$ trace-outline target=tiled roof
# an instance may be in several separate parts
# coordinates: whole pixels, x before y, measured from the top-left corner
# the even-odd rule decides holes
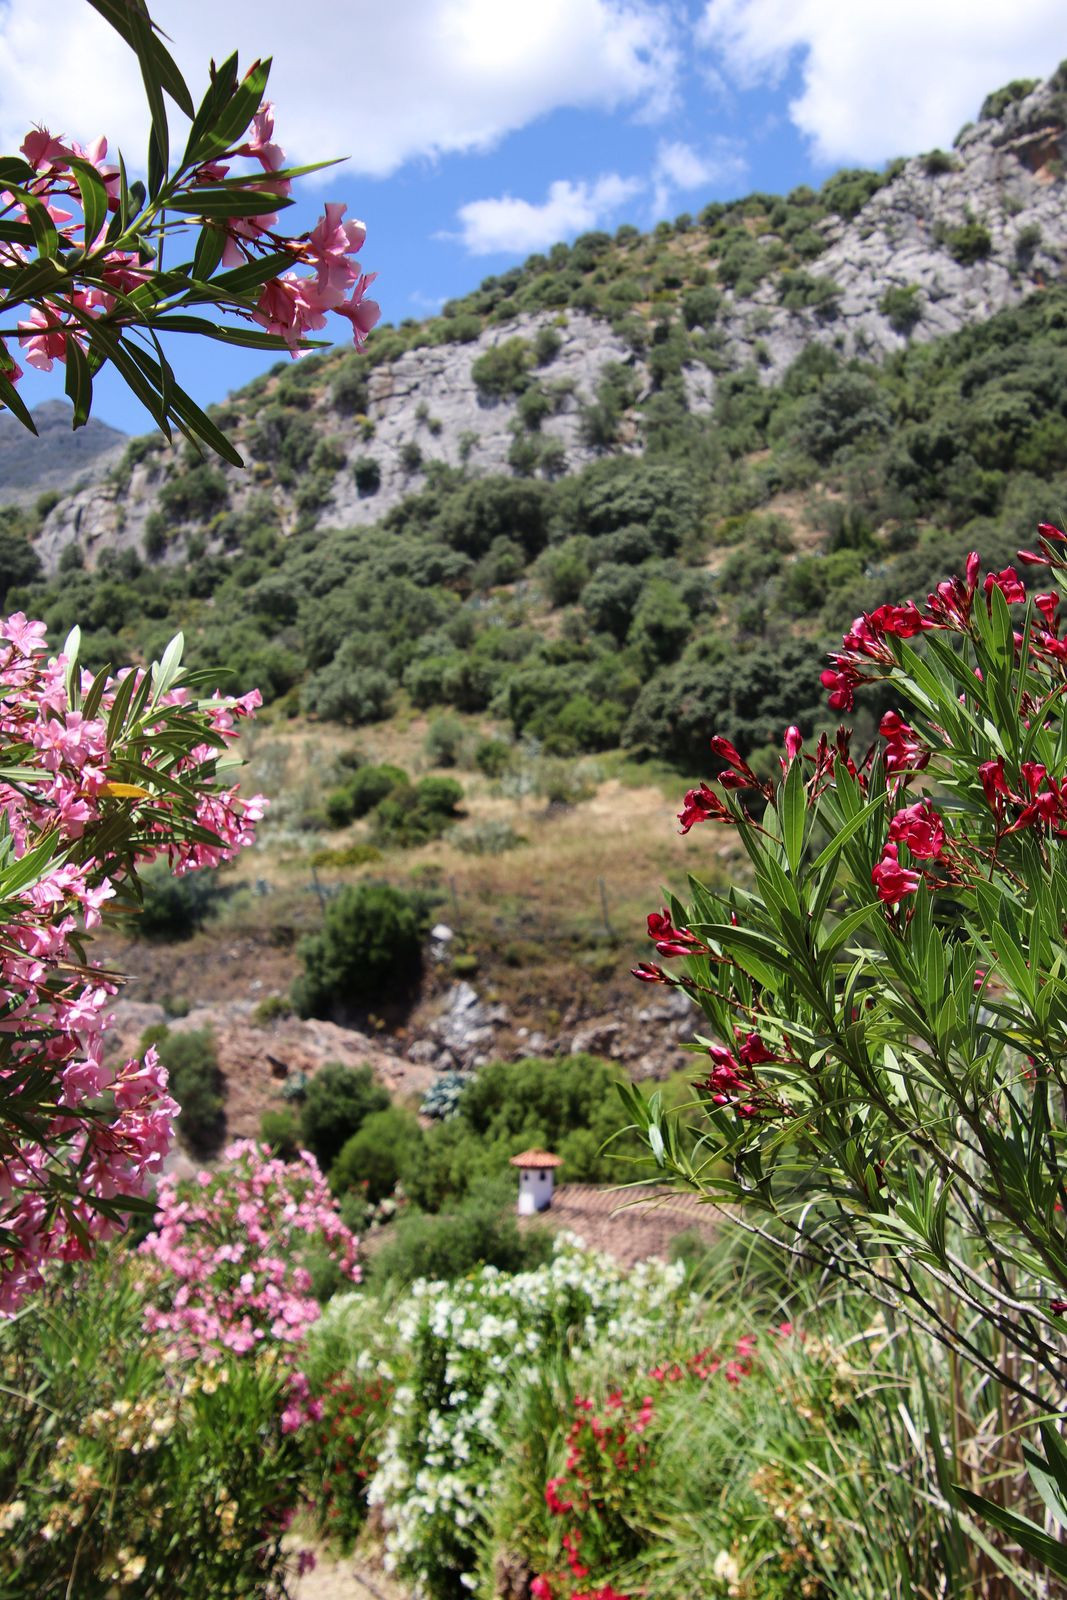
[[[562,1165],[562,1159],[554,1154],[539,1149],[531,1149],[510,1158],[510,1165],[522,1169],[543,1169],[556,1168]]]

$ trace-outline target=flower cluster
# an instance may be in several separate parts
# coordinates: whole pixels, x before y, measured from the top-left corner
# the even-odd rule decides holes
[[[579,1395],[574,1400],[575,1415],[566,1435],[566,1453],[563,1470],[546,1481],[544,1496],[549,1513],[562,1524],[562,1566],[537,1575],[530,1587],[535,1600],[631,1600],[631,1596],[616,1588],[610,1576],[642,1552],[642,1539],[631,1514],[634,1495],[633,1477],[656,1466],[651,1452],[658,1412],[656,1396],[647,1392],[630,1394],[619,1386],[608,1393],[599,1411],[593,1399]],[[659,1385],[705,1384],[721,1372],[723,1380],[735,1387],[752,1373],[757,1340],[752,1334],[738,1339],[733,1357],[723,1362],[708,1346],[683,1361],[662,1362],[649,1370],[646,1378]]]
[[[0,624],[0,927],[0,1312],[11,1312],[40,1281],[45,1258],[80,1259],[89,1253],[91,1237],[105,1237],[119,1225],[123,1202],[144,1196],[167,1151],[177,1107],[167,1092],[167,1075],[153,1050],[116,1068],[104,1060],[103,1038],[116,979],[87,960],[81,941],[117,899],[131,905],[131,875],[138,865],[166,853],[176,873],[219,863],[249,842],[264,804],[215,781],[216,756],[234,738],[235,724],[259,703],[259,696],[196,703],[177,679],[177,651],[168,668],[98,678],[78,669],[75,643],[53,660],[45,657],[44,626],[17,613]]]
[[[69,252],[93,269],[57,276],[45,294],[28,296],[29,312],[16,324],[23,360],[42,372],[88,354],[95,324],[109,341],[144,320],[144,305],[132,297],[161,272],[148,249],[139,243],[146,223],[167,227],[168,232],[206,225],[213,230],[211,255],[225,270],[244,269],[268,258],[269,274],[253,310],[237,304],[224,286],[219,284],[215,306],[282,338],[293,353],[310,332],[323,328],[330,312],[346,319],[357,348],[378,320],[380,308],[365,295],[375,275],[364,273],[357,258],[366,236],[362,222],[342,222],[345,206],[329,202],[314,229],[296,238],[277,232],[278,216],[269,201],[288,204],[293,176],[274,137],[274,107],[265,101],[242,136],[221,150],[213,140],[200,158],[188,161],[154,199],[132,240],[111,220],[121,210],[124,182],[118,166],[107,163],[108,141],[103,136],[87,147],[35,127],[22,142],[21,183],[0,192],[0,213],[7,229],[0,247],[0,266],[23,269],[41,248],[42,229],[49,235],[48,255],[61,259]],[[0,369],[9,384],[22,378],[22,370],[0,339]],[[266,208],[250,216],[234,195],[234,185]],[[251,172],[233,165],[243,159],[255,163]],[[245,82],[261,70],[257,62]],[[287,259],[293,270],[280,270]]]
[[[329,1538],[345,1542],[355,1539],[366,1518],[366,1487],[379,1466],[374,1452],[376,1439],[384,1427],[392,1400],[393,1386],[377,1376],[366,1378],[338,1373],[327,1379],[316,1392],[320,1409],[306,1447],[312,1461],[313,1482],[312,1489],[316,1515]]]
[[[342,1326],[360,1348],[355,1378],[396,1385],[367,1498],[380,1511],[385,1528],[388,1563],[420,1585],[433,1589],[436,1581],[470,1581],[508,1446],[500,1426],[506,1407],[524,1387],[541,1381],[541,1362],[563,1338],[571,1351],[587,1349],[602,1338],[607,1348],[625,1338],[652,1338],[658,1320],[678,1301],[684,1269],[648,1261],[627,1274],[608,1258],[585,1251],[576,1240],[562,1236],[550,1263],[536,1270],[508,1276],[488,1266],[455,1283],[418,1282],[383,1318],[379,1307],[368,1309],[359,1296],[335,1297],[326,1308],[314,1338],[327,1344]]]
[[[148,1330],[165,1332],[184,1356],[223,1350],[245,1355],[267,1342],[297,1348],[321,1313],[306,1263],[317,1251],[325,1255],[349,1281],[358,1282],[357,1241],[342,1221],[314,1157],[305,1152],[294,1163],[271,1157],[268,1148],[246,1139],[227,1147],[224,1166],[182,1182],[167,1174],[158,1185],[157,1229],[144,1240],[139,1251],[150,1268],[151,1300],[144,1317]],[[307,1387],[297,1380],[290,1423],[297,1425],[302,1414],[299,1402],[308,1400]]]

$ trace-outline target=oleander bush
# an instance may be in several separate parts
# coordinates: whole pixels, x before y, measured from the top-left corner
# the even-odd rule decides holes
[[[1064,1407],[1062,1352],[1067,1295],[1060,1151],[1066,1117],[1061,1034],[1067,1014],[1062,953],[1067,907],[1063,854],[1065,811],[1061,594],[1053,587],[1031,597],[1015,567],[987,571],[974,551],[961,574],[940,582],[924,603],[885,604],[858,616],[821,676],[833,711],[848,713],[870,687],[883,693],[877,740],[863,752],[845,727],[808,748],[798,726],[788,728],[778,776],[761,779],[726,736],[712,738],[719,788],[703,783],[685,796],[681,831],[706,823],[730,829],[748,853],[752,883],[716,891],[692,879],[689,905],[674,897],[647,921],[656,952],[688,964],[675,978],[647,962],[636,971],[645,981],[680,985],[700,1004],[706,1028],[693,1047],[706,1058],[687,1125],[626,1088],[623,1092],[665,1176],[738,1205],[756,1228],[769,1217],[785,1230],[791,1248],[833,1275],[866,1281],[871,1298],[943,1344],[998,1397],[1001,1436],[975,1457],[954,1446],[950,1471],[972,1505],[979,1485],[997,1482],[999,1457]],[[1023,1447],[1035,1486],[1059,1523],[1067,1516],[1067,1478],[1059,1429],[1044,1425],[1045,1466]],[[1006,1508],[1000,1483],[991,1498],[992,1522],[1041,1560],[1049,1553],[1011,1508],[1034,1510],[1034,1493],[1016,1482]],[[1067,576],[1067,534],[1048,523],[1018,559],[1050,584]]]
[[[128,1256],[117,1249],[93,1267],[61,1267],[14,1321],[0,1324],[0,1380],[3,1384],[3,1424],[0,1440],[0,1595],[62,1600],[71,1595],[99,1600],[120,1596],[181,1600],[208,1594],[221,1600],[282,1600],[294,1557],[281,1548],[285,1528],[302,1495],[303,1460],[299,1440],[281,1428],[288,1391],[288,1367],[267,1350],[253,1360],[222,1352],[206,1359],[176,1359],[171,1340],[144,1331],[145,1300]]]

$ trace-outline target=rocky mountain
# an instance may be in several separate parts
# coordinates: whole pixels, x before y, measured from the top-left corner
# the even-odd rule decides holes
[[[38,430],[36,438],[11,416],[0,412],[0,498],[5,504],[28,505],[46,491],[64,493],[89,486],[119,461],[128,436],[95,418],[75,433],[71,429],[71,408],[65,401],[53,400],[40,405],[32,414]]]
[[[988,99],[978,122],[961,132],[954,148],[890,164],[885,173],[837,173],[819,194],[803,188],[782,199],[761,195],[661,224],[651,233],[590,234],[493,280],[431,322],[378,331],[361,357],[339,352],[276,368],[219,409],[251,468],[243,473],[164,448],[162,440],[138,440],[107,476],[64,495],[36,534],[37,553],[49,572],[73,544],[90,567],[104,550],[133,548],[155,560],[179,559],[190,537],[221,551],[226,543],[211,517],[224,511],[239,518],[266,496],[283,530],[370,525],[428,482],[442,465],[480,475],[506,473],[555,479],[606,453],[639,453],[645,448],[666,390],[695,417],[712,410],[724,377],[749,370],[771,385],[812,345],[875,362],[993,316],[1061,278],[1067,256],[1063,166],[1067,148],[1067,72],[1062,68],[1045,85],[1013,84]],[[97,466],[115,441],[110,429],[67,436],[54,472],[76,478],[87,442]],[[0,478],[18,491],[5,429],[0,418]]]

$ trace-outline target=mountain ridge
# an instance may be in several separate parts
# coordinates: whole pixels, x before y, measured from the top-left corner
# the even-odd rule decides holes
[[[824,344],[842,357],[879,361],[993,315],[1062,276],[1067,236],[1062,200],[1067,110],[1067,70],[1035,88],[1015,84],[1000,93],[1027,90],[960,134],[953,154],[937,151],[892,164],[885,174],[839,173],[825,187],[838,211],[808,189],[708,206],[699,221],[681,218],[644,236],[624,226],[614,237],[592,233],[485,284],[436,319],[374,334],[365,357],[331,351],[254,381],[217,410],[247,455],[247,474],[210,464],[192,471],[223,478],[227,506],[238,513],[266,493],[286,532],[300,526],[369,526],[426,484],[439,464],[475,475],[500,473],[553,478],[611,452],[647,448],[648,415],[665,389],[680,382],[689,414],[709,413],[722,377],[751,369],[773,384],[811,344]],[[136,441],[110,478],[65,496],[44,521],[35,545],[46,570],[54,572],[65,548],[76,542],[90,566],[104,549],[129,549],[172,560],[191,537],[212,541],[203,521],[168,487],[183,469],[183,455],[150,438]],[[293,408],[311,424],[317,438],[285,480],[286,439],[271,437],[262,415],[276,406]],[[604,384],[614,388],[615,433],[596,430]],[[571,294],[566,307],[534,304],[562,286]]]

